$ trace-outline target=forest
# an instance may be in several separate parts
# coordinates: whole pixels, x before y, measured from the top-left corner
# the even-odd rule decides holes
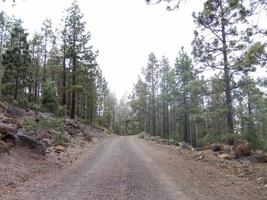
[[[108,87],[107,83],[100,67],[97,63],[96,59],[98,55],[98,51],[93,49],[90,32],[86,30],[86,24],[78,4],[75,0],[62,17],[61,27],[57,29],[52,25],[52,21],[48,19],[44,20],[40,26],[40,30],[34,33],[29,38],[29,34],[23,27],[23,22],[19,19],[7,16],[3,11],[0,15],[0,31],[1,35],[0,44],[0,55],[1,98],[10,102],[15,102],[20,105],[27,108],[51,112],[59,116],[68,116],[72,119],[76,117],[82,119],[91,124],[99,120],[103,125],[110,126],[111,122],[110,113],[115,105]],[[107,104],[109,100],[112,103],[110,107]]]
[[[223,142],[227,144],[234,144],[239,140],[244,139],[249,141],[253,148],[267,149],[266,121],[267,117],[266,108],[267,104],[266,93],[266,77],[258,75],[266,70],[266,29],[251,21],[259,14],[266,13],[266,1],[205,1],[203,12],[193,13],[193,19],[197,27],[194,31],[194,39],[192,43],[192,54],[186,53],[183,47],[178,51],[176,60],[172,63],[165,57],[157,58],[152,52],[148,57],[148,62],[137,81],[129,98],[129,126],[133,133],[142,132],[146,134],[187,142],[195,146],[201,146],[206,143]],[[171,10],[179,8],[181,1],[167,1],[171,4],[166,9]]]
[[[266,28],[251,22],[260,14],[266,14],[266,1],[238,1],[234,0],[216,1],[204,1],[204,8],[202,12],[193,13],[193,19],[197,28],[193,31],[192,52],[186,52],[184,48],[177,49],[177,57],[174,62],[163,56],[158,59],[154,53],[149,54],[147,66],[142,71],[132,90],[119,101],[109,88],[101,69],[97,62],[98,51],[94,49],[90,41],[91,35],[86,29],[86,24],[77,2],[73,2],[70,8],[66,10],[59,29],[54,28],[51,20],[47,19],[40,25],[40,30],[30,36],[24,28],[22,20],[7,16],[3,11],[0,16],[0,55],[1,98],[28,108],[50,112],[60,116],[67,116],[80,119],[95,126],[101,125],[110,128],[116,133],[123,135],[140,133],[167,138],[179,141],[184,141],[195,146],[221,141],[233,145],[238,139],[245,139],[252,143],[253,148],[259,148],[267,150],[267,136],[266,127],[267,117],[266,80],[261,73],[265,68],[267,58],[266,49]],[[167,3],[167,8],[170,12],[180,7],[183,1],[146,1],[150,4]]]

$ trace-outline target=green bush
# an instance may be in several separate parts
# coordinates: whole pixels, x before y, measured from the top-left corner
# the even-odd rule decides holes
[[[206,134],[202,141],[204,145],[205,144],[209,144],[216,143],[220,141],[220,136],[216,134],[212,134],[208,133],[209,134]]]
[[[55,116],[62,117],[66,116],[67,112],[66,106],[58,106],[58,109],[57,109],[55,114],[57,115]]]
[[[92,127],[96,129],[102,129],[103,128],[99,123],[99,121],[95,121],[92,123]]]
[[[169,139],[173,140],[177,142],[181,141],[180,134],[175,132],[171,132],[173,133],[170,133]]]
[[[240,135],[236,133],[223,133],[219,135],[217,134],[208,134],[203,138],[202,143],[205,144],[219,143],[223,143],[227,144],[232,145],[236,144],[238,141],[242,139],[241,135]]]
[[[52,135],[54,142],[54,144],[59,145],[64,145],[71,142],[69,141],[71,140],[69,135],[66,132],[62,131],[54,131],[56,130],[52,131]]]
[[[267,152],[267,139],[262,136],[257,134],[251,134],[253,133],[244,135],[244,139],[245,139],[249,142],[250,146],[253,150],[255,150],[259,149],[264,151]]]
[[[29,103],[29,104],[28,108],[36,111],[41,111],[41,106],[39,104],[35,103]]]
[[[41,117],[36,119],[32,118],[29,118],[25,120],[23,125],[27,128],[26,129],[31,131],[31,130],[35,131],[39,130],[44,129],[59,130],[57,131],[61,130],[61,124],[63,120],[60,118],[50,117],[50,116],[48,117]]]
[[[220,137],[220,138],[219,142],[231,145],[234,145],[235,144],[242,139],[242,136],[236,133],[224,133],[226,134],[222,134]]]

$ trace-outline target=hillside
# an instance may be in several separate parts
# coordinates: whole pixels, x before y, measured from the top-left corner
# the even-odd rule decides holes
[[[43,176],[50,176],[70,168],[83,157],[83,154],[95,144],[107,137],[109,137],[113,134],[107,129],[96,129],[82,123],[77,120],[73,120],[66,118],[55,118],[52,114],[46,113],[42,113],[31,110],[25,110],[13,105],[1,102],[0,106],[0,190],[1,196],[7,196],[14,193],[18,187],[25,184],[33,179],[42,182]]]

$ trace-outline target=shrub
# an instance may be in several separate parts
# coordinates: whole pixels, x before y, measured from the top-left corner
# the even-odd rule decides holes
[[[67,112],[66,106],[58,106],[58,108],[55,114],[57,115],[55,116],[62,117],[66,116]]]
[[[226,134],[222,134],[220,137],[220,142],[231,145],[237,144],[238,141],[242,139],[241,135],[240,135],[236,133],[224,133]]]
[[[245,139],[249,142],[250,146],[253,150],[255,150],[259,149],[264,151],[267,152],[267,139],[260,135],[256,134],[253,134],[252,133],[244,135],[244,139]]]
[[[177,142],[181,141],[181,138],[179,133],[173,132],[171,133],[170,134],[169,139],[173,140]]]
[[[98,121],[95,121],[92,123],[92,127],[96,129],[102,129],[103,128],[99,123]]]
[[[29,103],[28,108],[36,111],[40,111],[41,109],[40,105],[35,103]]]
[[[70,137],[66,132],[62,131],[54,131],[56,130],[52,131],[52,136],[55,144],[58,145],[64,145],[68,143],[70,143]]]
[[[61,130],[61,127],[62,119],[53,117],[48,116],[50,117],[41,117],[37,119],[31,118],[29,118],[25,120],[23,125],[25,126],[27,130],[37,131],[38,130],[44,129],[59,130],[57,131]]]

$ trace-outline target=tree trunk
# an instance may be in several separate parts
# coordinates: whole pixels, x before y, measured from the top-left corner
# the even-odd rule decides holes
[[[47,53],[47,38],[45,35],[45,40],[44,49],[45,47],[44,52],[45,50],[44,54],[44,58],[43,71],[43,85],[46,80],[46,67]]]
[[[184,131],[183,129],[184,134],[182,135],[184,135],[183,140],[186,142],[188,142],[188,130],[189,132],[188,127],[188,119],[187,106],[186,95],[184,91],[183,98],[183,105],[184,109],[183,113],[184,123],[183,121],[184,125]]]
[[[73,58],[73,64],[72,79],[72,98],[71,109],[70,118],[73,119],[75,118],[75,113],[76,99],[75,92],[75,88],[74,88],[76,84],[76,74],[75,76],[76,70],[76,58]]]
[[[234,132],[233,113],[232,97],[230,85],[231,81],[230,79],[228,59],[227,49],[226,38],[225,26],[226,20],[224,17],[223,10],[222,1],[220,0],[220,8],[222,13],[221,18],[222,41],[223,47],[223,54],[224,72],[225,91],[227,108],[228,109],[227,116],[227,123],[228,131],[232,133]]]
[[[66,105],[66,42],[64,38],[63,51],[63,76],[62,91],[62,104],[63,106]]]

